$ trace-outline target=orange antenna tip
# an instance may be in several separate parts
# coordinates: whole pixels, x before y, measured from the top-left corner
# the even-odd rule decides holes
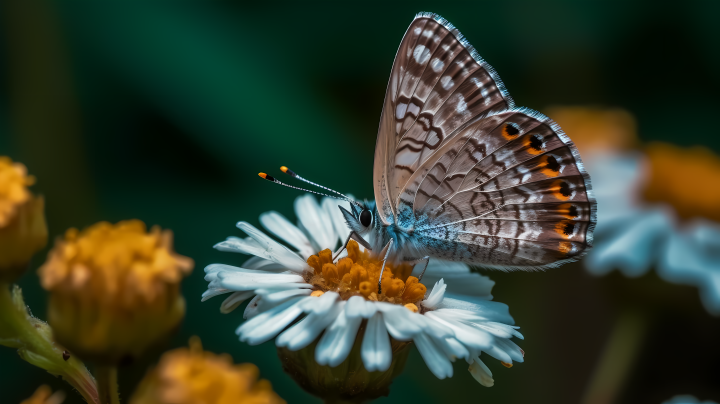
[[[272,182],[276,182],[275,178],[265,173],[262,173],[262,172],[258,174],[261,178],[268,180]]]
[[[295,178],[297,178],[298,177],[296,173],[291,170],[287,167],[285,166],[280,167],[281,171]]]

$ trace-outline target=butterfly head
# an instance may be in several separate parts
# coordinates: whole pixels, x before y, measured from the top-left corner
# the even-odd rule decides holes
[[[367,234],[375,225],[377,218],[377,210],[374,202],[366,202],[357,204],[351,204],[351,210],[349,211],[341,206],[339,207],[350,229],[361,235]]]

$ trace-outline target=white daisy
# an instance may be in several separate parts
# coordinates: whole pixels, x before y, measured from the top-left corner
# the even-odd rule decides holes
[[[710,400],[702,401],[698,400],[698,399],[691,395],[678,395],[669,400],[664,402],[663,404],[718,404],[715,402]]]
[[[636,123],[631,114],[621,109],[580,107],[553,107],[545,111],[558,122],[579,148],[592,179],[593,188],[598,202],[598,212],[593,249],[584,261],[589,272],[601,276],[617,268],[627,277],[639,277],[655,267],[660,277],[669,282],[699,287],[702,300],[707,310],[714,315],[720,315],[720,189],[717,185],[720,180],[720,158],[703,147],[683,148],[663,143],[644,144],[639,151],[629,151],[638,148]]]
[[[701,298],[706,309],[713,315],[720,315],[720,224],[705,218],[697,218],[684,222],[680,220],[674,206],[668,203],[644,201],[643,194],[651,166],[645,153],[592,155],[587,158],[598,203],[598,223],[595,234],[595,246],[585,261],[586,266],[592,274],[603,275],[616,268],[629,277],[643,276],[652,266],[656,268],[659,276],[669,282],[699,287]]]
[[[319,338],[314,354],[317,364],[336,367],[347,358],[364,321],[365,325],[360,354],[363,365],[367,371],[387,371],[392,361],[391,338],[398,341],[413,341],[432,373],[440,379],[452,376],[454,360],[460,358],[470,363],[469,372],[484,386],[493,386],[492,373],[479,357],[484,352],[509,367],[514,362],[523,362],[523,352],[511,339],[515,337],[522,339],[505,304],[491,301],[492,280],[473,273],[463,264],[431,260],[423,280],[435,284],[430,292],[411,275],[411,267],[406,265],[387,266],[383,278],[383,294],[377,295],[378,263],[368,252],[361,251],[354,241],[335,263],[331,263],[331,252],[350,234],[337,206],[349,207],[347,202],[326,198],[319,205],[314,197],[308,195],[297,198],[294,205],[299,225],[294,225],[276,211],[262,214],[259,221],[271,233],[291,246],[292,250],[246,222],[240,222],[236,225],[249,236],[243,239],[231,237],[215,246],[218,250],[253,255],[241,267],[219,264],[209,265],[205,270],[209,286],[202,300],[222,294],[231,293],[221,305],[222,312],[229,312],[251,297],[244,314],[245,321],[237,330],[240,340],[255,345],[276,338],[276,345],[296,352]]]

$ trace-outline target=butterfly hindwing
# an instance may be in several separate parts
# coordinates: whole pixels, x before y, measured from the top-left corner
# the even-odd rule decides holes
[[[456,259],[479,265],[533,269],[555,266],[576,259],[591,247],[595,216],[595,202],[591,195],[589,180],[583,168],[575,147],[556,125],[543,115],[527,110],[522,109],[503,112],[481,120],[456,136],[463,144],[449,164],[442,164],[444,156],[418,171],[430,173],[423,178],[412,182],[419,184],[414,201],[415,216],[426,220],[429,230],[417,229],[418,236],[428,238],[423,242],[431,245],[439,240],[449,241],[453,250],[460,254]],[[492,253],[493,260],[487,262],[488,252],[477,253],[485,248],[498,249]],[[462,256],[468,251],[474,251],[469,257]],[[403,197],[409,199],[409,187]],[[442,177],[429,175],[444,172]]]

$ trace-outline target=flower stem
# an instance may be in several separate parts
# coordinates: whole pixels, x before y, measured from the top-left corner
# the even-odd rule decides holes
[[[639,310],[629,309],[619,315],[607,341],[605,349],[596,367],[587,390],[581,403],[586,404],[608,404],[616,402],[619,394],[633,366],[649,322],[647,317],[642,314]]]
[[[54,375],[59,375],[76,389],[88,403],[97,403],[98,395],[95,381],[81,361],[74,355],[52,340],[52,331],[48,324],[30,315],[22,297],[21,289],[14,284],[10,291],[10,285],[0,282],[0,344],[17,349],[21,358],[33,365],[43,369]]]
[[[97,380],[100,400],[100,404],[119,404],[119,400],[117,378],[117,368],[113,366],[98,365],[95,370],[95,376]]]

